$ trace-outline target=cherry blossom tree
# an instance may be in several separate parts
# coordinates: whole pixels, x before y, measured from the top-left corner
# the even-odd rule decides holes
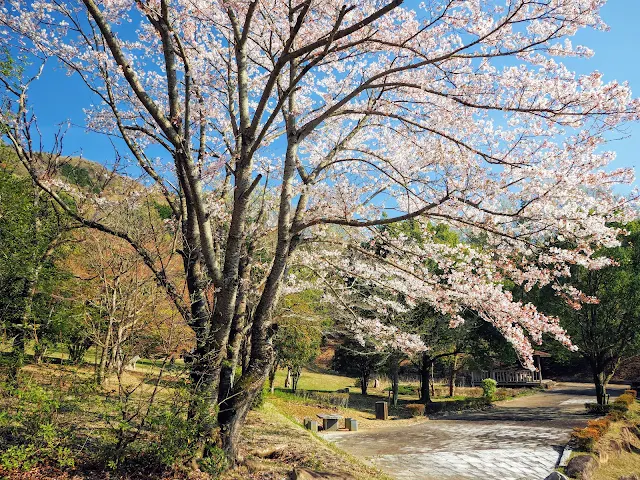
[[[86,108],[86,129],[113,137],[119,161],[135,163],[171,209],[188,287],[184,295],[168,277],[161,261],[131,232],[113,226],[98,197],[75,209],[67,202],[66,186],[50,179],[30,141],[37,135],[34,111],[28,105],[28,81],[4,83],[11,100],[9,113],[2,113],[3,134],[39,186],[77,221],[129,241],[196,333],[197,343],[190,363],[194,402],[189,414],[203,429],[203,456],[217,433],[233,464],[237,435],[253,398],[260,390],[272,363],[272,311],[292,261],[320,271],[325,266],[346,270],[371,282],[384,283],[408,300],[424,299],[459,323],[463,309],[470,308],[501,331],[531,368],[531,344],[547,333],[571,345],[557,321],[514,299],[501,285],[506,278],[526,287],[558,283],[558,293],[579,300],[579,291],[564,291],[556,279],[569,274],[570,263],[598,269],[608,261],[591,257],[595,245],[616,245],[619,231],[608,222],[626,220],[630,200],[613,195],[615,186],[633,181],[631,171],[608,168],[615,156],[603,148],[609,131],[638,118],[639,106],[625,83],[605,83],[600,72],[578,76],[561,63],[561,57],[590,57],[590,49],[572,44],[571,37],[582,28],[606,29],[598,13],[605,0],[431,0],[414,9],[402,7],[402,0],[127,0],[39,1],[3,0],[0,10],[0,39],[37,66],[62,65],[96,97]],[[363,244],[385,235],[374,227],[413,218],[426,228],[429,222],[444,223],[466,235],[484,236],[483,247],[442,245],[425,235],[419,243],[386,236],[387,254],[374,256]],[[240,378],[233,378],[240,347],[250,337],[250,358]]]

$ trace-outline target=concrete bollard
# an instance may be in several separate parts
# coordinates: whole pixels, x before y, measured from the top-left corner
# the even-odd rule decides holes
[[[358,423],[356,419],[351,418],[347,418],[345,421],[345,427],[350,431],[357,431],[358,429]]]
[[[313,432],[318,432],[318,422],[310,418],[305,418],[303,422],[304,426],[304,428]]]

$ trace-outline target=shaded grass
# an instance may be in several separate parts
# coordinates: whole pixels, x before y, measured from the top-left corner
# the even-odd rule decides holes
[[[0,478],[33,478],[43,479],[63,478],[86,479],[127,478],[185,478],[181,475],[173,477],[174,472],[158,469],[160,465],[143,463],[149,460],[141,455],[130,459],[132,469],[142,467],[143,477],[136,473],[119,476],[124,472],[108,472],[99,458],[107,445],[113,443],[113,424],[118,418],[117,397],[118,383],[116,378],[110,377],[103,388],[88,388],[86,392],[75,396],[73,390],[85,384],[89,387],[94,377],[91,365],[78,366],[65,364],[44,363],[39,365],[26,365],[21,371],[22,381],[40,385],[59,393],[62,403],[57,414],[57,422],[61,430],[72,432],[73,436],[66,441],[76,454],[76,468],[64,472],[46,463],[39,465],[27,473],[0,471]],[[239,467],[224,476],[229,479],[264,479],[285,478],[294,467],[304,467],[316,470],[337,472],[347,478],[389,480],[383,474],[341,451],[337,447],[306,431],[292,420],[293,416],[284,414],[268,401],[259,411],[251,412],[247,424],[242,433],[241,450],[243,458]],[[136,388],[133,397],[142,402],[146,400],[155,384],[149,373],[159,371],[157,362],[147,361],[142,363],[149,368],[125,372],[122,377],[124,384]],[[174,387],[183,384],[183,377],[170,374],[164,377],[159,388],[158,401],[168,400],[176,391]],[[311,385],[342,386],[353,382],[348,377],[332,376],[310,376]],[[0,395],[0,411],[16,411],[17,398]],[[295,404],[291,394],[283,392],[281,398],[285,405]],[[263,455],[265,448],[283,446],[280,450]],[[4,441],[14,441],[0,436],[0,451]]]

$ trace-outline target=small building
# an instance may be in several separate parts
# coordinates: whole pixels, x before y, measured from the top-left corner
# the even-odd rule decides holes
[[[488,377],[496,381],[499,387],[521,387],[542,385],[543,381],[541,365],[540,359],[552,356],[546,352],[534,351],[533,355],[537,365],[537,371],[532,371],[527,369],[517,368],[506,368],[471,372],[471,386],[480,386],[482,381]]]

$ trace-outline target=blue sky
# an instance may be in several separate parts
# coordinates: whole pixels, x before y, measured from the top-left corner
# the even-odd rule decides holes
[[[65,138],[65,153],[72,155],[82,154],[87,159],[109,163],[113,158],[113,149],[108,139],[102,136],[86,133],[81,127],[83,120],[83,109],[94,101],[89,91],[76,79],[68,76],[59,68],[49,65],[41,79],[31,87],[31,100],[39,119],[40,128],[45,138],[51,138],[61,123],[72,122]],[[575,37],[574,42],[586,45],[595,51],[594,57],[587,59],[563,59],[569,68],[580,73],[588,73],[594,70],[602,72],[606,81],[616,80],[629,82],[636,96],[640,96],[640,30],[637,26],[637,22],[640,17],[640,0],[610,0],[601,13],[610,28],[609,32],[582,31]],[[627,166],[638,167],[640,148],[640,125],[632,125],[619,135],[622,139],[610,142],[609,149],[617,152],[618,157],[614,166],[618,167]]]

